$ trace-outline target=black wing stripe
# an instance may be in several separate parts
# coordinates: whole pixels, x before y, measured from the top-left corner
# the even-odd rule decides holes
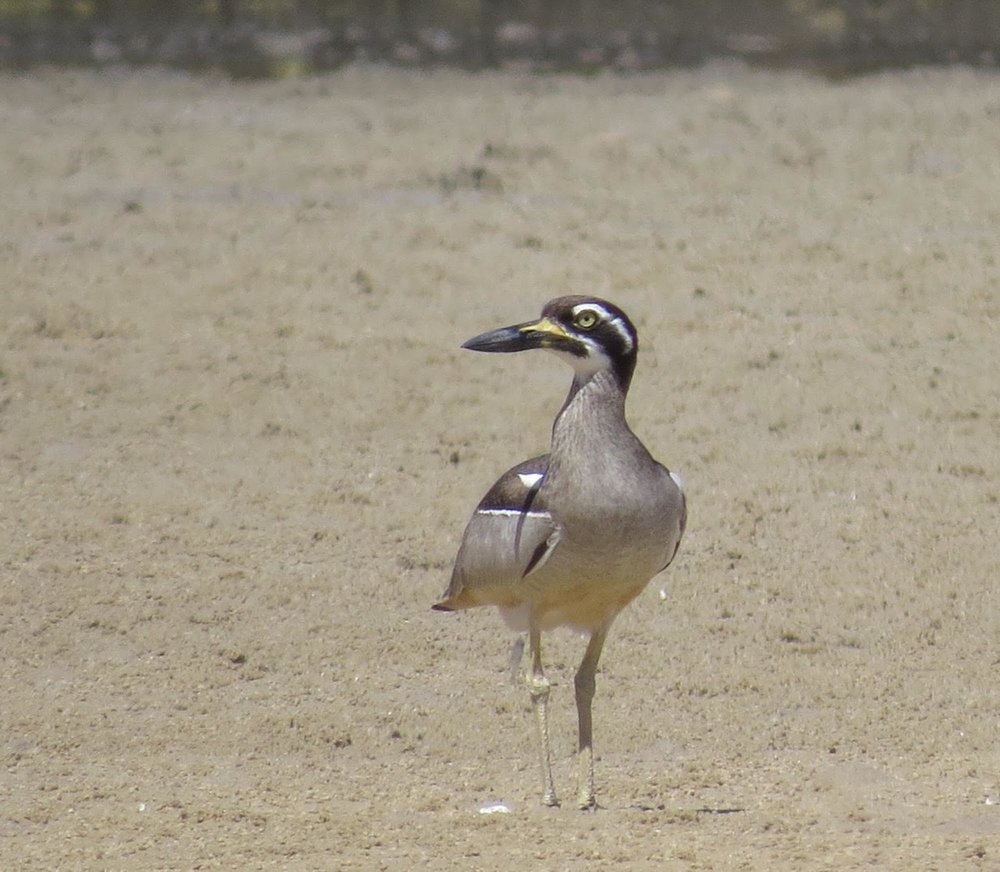
[[[546,539],[537,546],[524,571],[521,577],[526,577],[542,560],[549,548],[549,543]]]
[[[518,554],[520,550],[520,543],[525,519],[529,513],[543,481],[544,481],[544,475],[541,476],[529,490],[525,498],[517,523],[515,535],[514,550],[515,554]],[[544,542],[533,555],[525,572],[527,574],[544,552]]]

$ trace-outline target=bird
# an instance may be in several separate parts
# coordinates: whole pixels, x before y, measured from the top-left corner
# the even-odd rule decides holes
[[[595,675],[607,634],[616,616],[674,559],[687,524],[686,498],[680,477],[655,460],[626,422],[625,402],[637,360],[638,340],[635,328],[621,307],[595,296],[569,295],[550,300],[543,308],[539,319],[486,332],[464,342],[463,348],[486,353],[511,353],[544,348],[570,364],[574,374],[567,397],[554,421],[549,452],[521,462],[502,475],[481,500],[465,528],[448,587],[433,609],[453,612],[480,606],[496,606],[508,627],[528,637],[530,666],[524,675],[534,712],[544,806],[559,805],[552,774],[548,722],[549,682],[543,671],[540,634],[564,625],[590,637],[573,683],[578,716],[577,807],[595,809],[592,708],[596,685]]]

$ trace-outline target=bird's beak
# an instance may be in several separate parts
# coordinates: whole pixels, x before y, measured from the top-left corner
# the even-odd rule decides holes
[[[481,334],[463,343],[463,348],[477,351],[499,353],[508,353],[540,348],[554,348],[571,338],[560,325],[547,318],[543,318],[537,321],[501,328]]]

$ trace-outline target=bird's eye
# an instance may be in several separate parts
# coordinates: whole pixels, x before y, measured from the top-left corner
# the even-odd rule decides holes
[[[592,310],[586,309],[576,314],[574,321],[575,326],[587,330],[592,328],[598,323],[598,315]]]

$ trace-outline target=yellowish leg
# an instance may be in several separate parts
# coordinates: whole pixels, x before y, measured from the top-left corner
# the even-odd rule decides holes
[[[550,691],[549,681],[543,673],[540,648],[540,631],[532,626],[529,634],[532,665],[531,672],[526,678],[535,714],[543,788],[542,804],[548,806],[558,805],[551,769],[547,715],[547,703]]]
[[[592,702],[596,688],[595,674],[608,629],[606,624],[595,630],[590,639],[583,659],[575,677],[575,694],[578,713],[579,735],[578,770],[578,806],[582,809],[591,809],[597,806],[594,789],[593,749],[592,740]]]
[[[520,678],[520,667],[526,641],[525,634],[518,634],[512,644],[509,660],[510,666],[510,672],[512,684],[517,685]]]

